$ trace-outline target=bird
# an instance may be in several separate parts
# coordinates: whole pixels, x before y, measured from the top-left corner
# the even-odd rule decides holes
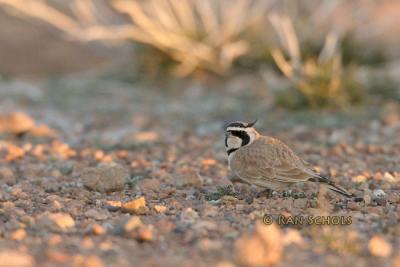
[[[278,191],[285,189],[298,182],[315,182],[325,184],[329,189],[346,197],[352,197],[353,195],[341,186],[337,185],[328,178],[313,170],[312,166],[301,158],[283,142],[275,138],[269,136],[261,135],[254,127],[257,121],[258,120],[248,123],[240,121],[235,121],[226,125],[225,130],[225,148],[228,155],[228,161],[229,167],[239,179],[249,184],[254,185],[270,190]]]

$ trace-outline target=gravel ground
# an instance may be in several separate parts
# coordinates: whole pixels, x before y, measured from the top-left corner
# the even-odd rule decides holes
[[[0,267],[23,266],[83,266],[87,267],[120,266],[214,266],[222,267],[243,266],[400,266],[400,137],[400,103],[390,103],[351,110],[345,113],[323,112],[288,112],[271,107],[271,95],[244,76],[230,81],[224,89],[206,88],[201,85],[178,86],[174,89],[155,89],[97,78],[69,79],[44,83],[38,87],[18,82],[2,82],[0,86]],[[355,198],[347,199],[311,184],[303,184],[292,188],[291,194],[258,195],[261,189],[238,183],[232,184],[223,143],[223,124],[232,119],[249,120],[259,118],[259,132],[280,138],[324,174],[331,176],[334,181],[355,194]]]

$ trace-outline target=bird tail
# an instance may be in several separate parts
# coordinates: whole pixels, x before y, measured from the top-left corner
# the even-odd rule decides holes
[[[327,178],[322,176],[318,176],[315,176],[309,179],[309,181],[322,183],[323,184],[327,185],[327,187],[331,190],[335,192],[343,195],[347,197],[353,197],[353,194],[352,194],[342,187],[337,185]]]

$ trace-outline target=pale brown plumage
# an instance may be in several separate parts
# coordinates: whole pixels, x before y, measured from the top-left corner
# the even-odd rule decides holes
[[[232,158],[230,162],[231,169],[242,179],[252,184],[277,190],[296,182],[306,181],[317,174],[306,165],[308,164],[301,159],[286,145],[282,142],[271,137],[261,136],[250,144],[239,149]]]
[[[239,178],[250,184],[253,184],[258,186],[275,190],[279,190],[287,187],[294,183],[310,181],[323,183],[327,185],[331,190],[349,197],[353,196],[343,188],[336,185],[327,178],[314,171],[310,165],[295,154],[287,145],[275,138],[260,135],[250,124],[239,122],[234,122],[227,126],[226,147],[228,154],[230,168]]]

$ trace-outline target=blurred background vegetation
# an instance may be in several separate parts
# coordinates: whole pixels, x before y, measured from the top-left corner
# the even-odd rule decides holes
[[[135,83],[162,83],[163,91],[179,83],[200,83],[212,88],[224,89],[226,84],[236,77],[250,77],[260,90],[268,90],[274,106],[289,109],[322,109],[345,110],[355,106],[396,102],[400,101],[400,60],[399,35],[395,33],[400,20],[400,2],[395,0],[329,1],[300,0],[295,1],[249,0],[96,0],[0,0],[0,79],[49,79],[75,73],[95,73]]]

